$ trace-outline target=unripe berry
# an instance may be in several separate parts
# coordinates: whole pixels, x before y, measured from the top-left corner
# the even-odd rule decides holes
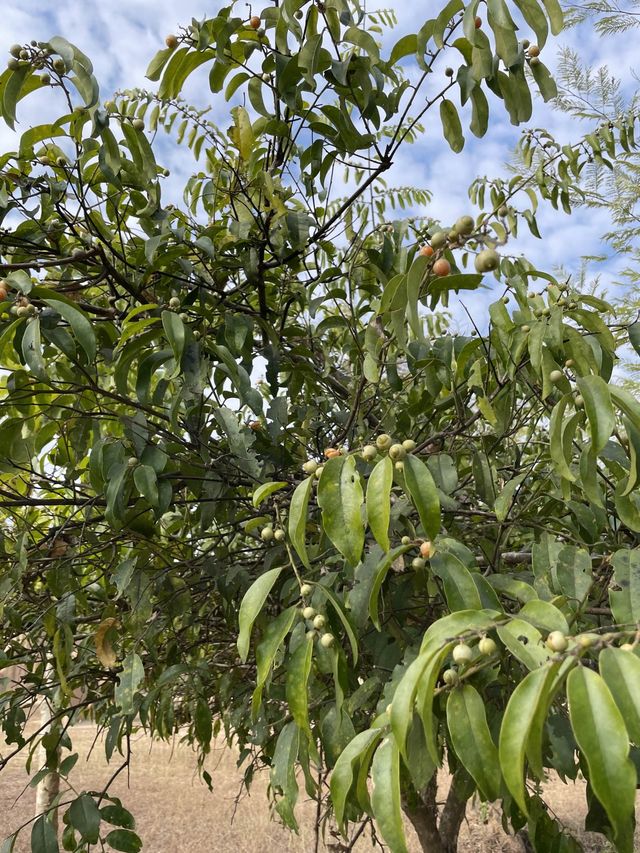
[[[138,460],[134,457],[129,457],[127,460],[127,466],[131,468],[136,466],[138,464]]]
[[[564,378],[564,374],[559,370],[552,370],[549,375],[549,379],[552,383],[557,384]]]
[[[61,74],[66,71],[66,66],[64,61],[62,58],[58,58],[53,61],[53,66],[56,71]]]
[[[170,308],[176,309],[176,308],[180,307],[181,301],[179,298],[174,296],[170,298],[169,303],[168,303]]]
[[[530,63],[529,63],[531,67],[536,67],[540,65],[541,64],[541,60],[537,57],[533,57],[530,59]]]
[[[318,629],[322,629],[325,625],[326,621],[325,617],[321,614],[319,614],[314,617],[313,622],[314,628]]]
[[[324,469],[324,465],[319,465],[316,470],[314,476],[319,480],[321,476]]]
[[[421,557],[415,557],[411,563],[411,567],[415,570],[419,570],[423,569],[426,565],[426,561]]]
[[[493,639],[486,637],[482,637],[478,644],[478,648],[479,652],[483,655],[489,655],[493,654],[497,650],[497,646]]]
[[[466,643],[461,643],[454,647],[452,652],[452,656],[455,663],[460,664],[469,662],[472,658],[473,654],[471,649]]]
[[[178,43],[178,37],[174,34],[169,34],[165,39],[165,43],[167,47],[173,50],[177,47]]]
[[[397,461],[404,459],[406,456],[406,451],[402,444],[393,444],[389,449],[389,456],[392,460]]]
[[[307,631],[305,635],[307,639],[307,640],[311,640],[315,639],[316,633],[314,629]]]
[[[140,119],[141,118],[137,118],[132,121],[132,126],[135,130],[140,131],[144,130],[145,126],[144,120]]]
[[[413,451],[417,446],[415,441],[411,439],[407,439],[402,442],[402,446],[405,450],[405,451],[409,453]]]
[[[565,362],[565,367],[568,368],[573,368],[575,365],[575,361],[572,359],[567,359]]]
[[[309,584],[307,583],[303,583],[300,589],[300,592],[301,596],[305,597],[310,595],[313,591],[313,587]]]
[[[307,620],[311,620],[315,617],[316,613],[315,609],[310,606],[306,606],[302,611],[303,617]]]
[[[262,540],[266,542],[271,541],[274,537],[274,532],[272,526],[265,526],[261,531],[260,535]]]
[[[634,645],[630,643],[625,643],[620,646],[621,650],[629,652],[633,652],[634,650]]]
[[[404,462],[402,461],[395,461],[394,466],[395,470],[399,471],[403,471],[404,469]]]
[[[445,75],[448,77],[453,77],[454,73],[455,73],[453,68],[449,67],[448,66],[445,70]]]
[[[313,475],[317,470],[320,464],[315,460],[307,460],[302,466],[303,472],[309,475]]]
[[[401,538],[401,544],[403,545],[407,545],[411,544],[412,539],[408,536],[406,535]]]
[[[526,333],[530,331],[530,329],[529,325],[523,325],[521,328],[522,331]]]
[[[591,648],[595,643],[598,639],[597,635],[589,634],[582,634],[575,638],[577,642],[581,648],[586,649]]]
[[[392,445],[392,441],[391,437],[387,434],[384,433],[377,436],[375,443],[377,448],[381,451],[385,451],[389,449]]]
[[[377,457],[378,453],[376,446],[372,445],[366,445],[362,451],[362,458],[368,462],[372,462]]]
[[[16,315],[20,318],[26,317],[30,314],[29,313],[27,306],[19,306],[16,311]]]
[[[321,645],[325,648],[330,648],[334,643],[335,638],[331,633],[326,633],[321,636],[320,641]]]
[[[443,672],[442,678],[444,683],[450,686],[456,686],[459,682],[459,678],[458,673],[452,669],[448,669]]]
[[[9,52],[11,56],[18,59],[22,50],[22,46],[18,44],[14,44],[9,48]]]
[[[468,235],[474,230],[475,224],[473,217],[466,215],[459,218],[454,225],[454,229],[457,234]]]
[[[566,650],[568,646],[568,642],[566,637],[562,631],[552,631],[548,636],[546,642],[547,647],[552,651],[557,652],[562,652]]]
[[[285,531],[283,529],[279,528],[274,531],[274,539],[279,542],[283,541],[286,537]]]

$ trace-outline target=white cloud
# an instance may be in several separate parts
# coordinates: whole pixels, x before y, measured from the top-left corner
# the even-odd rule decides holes
[[[56,33],[75,43],[92,58],[105,100],[115,89],[152,86],[143,76],[149,60],[164,44],[166,33],[178,31],[178,26],[214,13],[226,3],[203,0],[184,0],[179,4],[165,0],[111,0],[104,2],[73,0],[27,0],[21,5],[11,3],[3,8],[2,48],[34,38],[43,40]],[[428,114],[426,139],[404,149],[387,178],[390,183],[431,188],[434,199],[425,211],[447,223],[471,209],[466,190],[476,175],[504,175],[504,165],[522,130],[511,125],[501,103],[491,98],[492,122],[487,136],[478,142],[467,132],[467,144],[462,155],[454,156],[445,148],[437,115]],[[571,218],[543,206],[538,216],[543,238],[542,242],[524,234],[509,250],[527,253],[536,264],[548,269],[559,264],[576,269],[583,254],[597,252],[602,248],[600,237],[609,225],[604,214],[578,210]],[[635,39],[627,37],[600,39],[587,25],[562,35],[560,42],[575,47],[586,61],[597,65],[606,63],[623,80],[626,92],[635,86],[630,70],[637,55]],[[535,99],[533,124],[548,127],[564,142],[573,139],[587,129]],[[418,28],[417,8],[432,12],[444,3],[415,4],[400,0],[389,0],[383,5],[397,9],[398,27],[383,37],[386,49],[405,33]],[[173,172],[168,188],[175,193],[193,164],[182,150],[159,140],[161,159]],[[48,106],[44,97],[29,99],[20,111],[21,128],[40,121]],[[205,76],[195,74],[186,95],[202,104],[210,97]],[[213,116],[224,120],[228,107],[221,95],[213,96]],[[465,302],[475,309],[487,305],[486,293],[465,295]],[[0,127],[0,145],[3,151],[16,144],[12,133]],[[544,49],[544,61],[554,66],[555,44],[551,39]],[[610,279],[618,265],[615,259],[602,269],[605,280]],[[237,3],[238,14],[248,14],[248,5]],[[434,83],[444,80],[442,67],[434,75]],[[261,4],[253,3],[253,11],[260,10]],[[522,36],[529,35],[526,27],[521,30]]]

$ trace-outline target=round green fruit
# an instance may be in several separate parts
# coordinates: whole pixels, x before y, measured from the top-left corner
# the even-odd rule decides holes
[[[420,557],[417,557],[412,560],[411,567],[415,570],[420,570],[426,567],[426,562],[424,558]]]
[[[326,633],[321,636],[320,641],[321,645],[325,648],[330,648],[334,643],[335,639],[333,635],[329,633]]]
[[[492,654],[496,652],[497,646],[494,640],[488,637],[482,637],[478,644],[478,649],[481,654],[487,656]]]
[[[313,622],[314,628],[319,629],[324,628],[326,621],[325,617],[321,614],[319,614],[314,617]]]
[[[303,617],[307,620],[312,620],[316,616],[316,612],[314,608],[310,606],[306,606],[308,607],[303,608],[302,613]]]
[[[303,583],[300,589],[300,592],[301,596],[305,597],[310,595],[313,591],[313,587],[309,584],[307,583]]]
[[[284,541],[286,537],[285,531],[281,528],[279,528],[274,531],[274,539],[279,542]]]
[[[362,458],[367,462],[371,462],[375,460],[378,454],[377,446],[372,445],[366,445],[362,451]]]
[[[454,230],[460,235],[470,235],[474,229],[475,225],[473,217],[466,215],[459,218],[454,225]]]
[[[564,652],[568,646],[568,642],[566,637],[562,631],[553,631],[547,636],[546,644],[549,649],[554,652]]]
[[[267,542],[273,540],[274,536],[274,529],[270,526],[265,526],[261,531],[260,536],[263,541]]]
[[[394,461],[398,461],[404,459],[406,456],[406,451],[402,444],[393,444],[389,449],[388,453],[390,458]]]
[[[145,129],[145,125],[144,120],[140,119],[141,118],[137,118],[132,121],[132,127],[137,131],[141,131]]]
[[[316,460],[310,459],[303,464],[302,467],[303,472],[309,475],[313,475],[318,470],[319,464]]]
[[[433,249],[437,250],[445,246],[448,239],[446,231],[438,231],[431,237],[430,242]]]
[[[402,446],[405,450],[408,453],[412,452],[417,446],[415,441],[411,439],[407,439],[402,442]]]
[[[458,673],[452,669],[448,669],[443,672],[442,678],[444,683],[450,686],[456,686],[459,682],[459,678]]]
[[[388,451],[392,444],[392,438],[388,434],[384,433],[377,436],[375,443],[378,450],[383,451]]]
[[[484,249],[476,256],[475,263],[475,268],[478,273],[485,273],[495,270],[499,266],[500,258],[497,252],[492,249]]]
[[[549,375],[549,379],[553,384],[557,384],[563,380],[564,376],[563,371],[557,370],[552,370]]]
[[[473,653],[471,648],[465,643],[461,643],[454,647],[452,654],[452,658],[456,664],[468,663],[472,659]]]

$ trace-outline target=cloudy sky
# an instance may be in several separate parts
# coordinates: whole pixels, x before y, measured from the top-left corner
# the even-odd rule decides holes
[[[105,3],[94,0],[4,0],[0,54],[13,43],[64,35],[92,58],[105,101],[116,89],[150,85],[143,75],[149,59],[163,45],[164,37],[194,17],[212,16],[224,3],[217,0],[109,0]],[[406,148],[388,179],[390,183],[427,188],[433,192],[432,213],[445,222],[469,211],[467,188],[477,175],[493,176],[504,172],[504,166],[522,130],[509,124],[505,111],[495,106],[488,135],[481,141],[469,140],[462,155],[452,156],[442,139],[439,120],[419,144]],[[605,215],[585,210],[568,217],[548,209],[543,209],[539,217],[543,241],[524,236],[516,247],[545,269],[561,264],[568,269],[577,269],[582,254],[608,253],[609,260],[597,270],[605,283],[611,282],[622,265],[601,242],[601,234],[609,227]],[[602,40],[587,25],[549,41],[543,52],[546,64],[554,67],[556,48],[562,44],[578,48],[583,59],[597,67],[605,63],[623,83],[623,89],[630,91],[636,86],[631,72],[637,51],[636,37],[630,34]],[[434,15],[443,4],[438,0],[384,0],[380,6],[396,8],[399,26],[384,41],[395,41],[404,33],[417,31],[425,18]],[[588,131],[562,114],[553,111],[537,99],[532,124],[547,127],[565,143]],[[180,148],[163,145],[161,159],[172,171],[174,187],[192,165]],[[189,97],[204,102],[208,95],[205,73],[190,88]],[[19,113],[22,129],[43,119],[24,108]],[[488,301],[485,294],[465,295],[465,302],[471,310]],[[223,120],[228,108],[220,94],[213,103],[215,117]],[[4,127],[0,131],[2,151],[14,145],[11,135]],[[249,14],[250,5],[238,2],[238,14]],[[250,10],[259,13],[261,2]],[[531,35],[523,29],[522,38]]]

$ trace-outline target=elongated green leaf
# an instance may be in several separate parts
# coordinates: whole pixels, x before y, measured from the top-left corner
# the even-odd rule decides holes
[[[434,692],[440,673],[444,661],[450,653],[455,643],[450,642],[436,648],[435,654],[432,646],[420,654],[428,659],[428,661],[418,685],[417,698],[417,708],[423,727],[427,749],[432,762],[438,767],[441,763],[441,758],[439,753],[437,723],[433,712]]]
[[[632,625],[640,623],[640,548],[619,550],[613,555],[612,562],[614,570],[613,584],[620,589],[609,589],[609,599],[613,615],[617,625]]]
[[[134,482],[141,495],[153,506],[158,506],[159,499],[158,490],[158,482],[155,470],[150,465],[138,465],[134,471]]]
[[[444,137],[453,151],[458,154],[464,148],[464,137],[460,120],[456,107],[451,101],[445,98],[440,103],[440,116],[442,124]]]
[[[605,810],[613,828],[616,848],[621,853],[632,853],[636,780],[635,767],[629,757],[629,741],[623,718],[607,686],[600,675],[584,667],[578,667],[571,672],[567,681],[567,692],[571,724],[577,743],[587,762],[591,787]]]
[[[358,660],[358,644],[357,639],[350,621],[343,607],[335,593],[328,587],[318,583],[315,588],[330,601],[344,627],[351,646],[353,661],[354,666]]]
[[[388,552],[378,564],[375,570],[374,581],[372,585],[369,597],[369,614],[372,621],[376,628],[380,631],[379,612],[379,597],[380,591],[389,570],[397,558],[401,556],[409,550],[412,546],[409,545],[405,546],[400,546]]]
[[[257,670],[256,687],[252,699],[252,718],[257,719],[264,686],[270,674],[275,657],[291,629],[298,611],[297,606],[292,606],[283,611],[274,619],[268,623],[263,636],[256,648],[256,658]]]
[[[136,833],[128,829],[120,828],[112,831],[107,835],[105,841],[110,848],[121,853],[138,853],[142,848],[142,841]]]
[[[123,714],[130,714],[134,712],[134,696],[137,689],[144,677],[144,670],[141,658],[137,653],[131,653],[124,659],[122,672],[118,676],[118,683],[115,687],[115,703],[120,707]]]
[[[43,380],[46,379],[45,365],[42,355],[42,346],[40,330],[40,320],[36,317],[32,317],[26,323],[26,327],[22,339],[22,353],[26,363],[36,377]]]
[[[526,602],[518,614],[518,617],[528,622],[547,633],[554,631],[559,631],[565,634],[569,634],[570,630],[565,616],[559,609],[549,602],[537,599]]]
[[[308,714],[308,682],[311,669],[313,649],[313,638],[305,636],[291,655],[287,666],[286,695],[287,701],[291,715],[299,728],[311,737]]]
[[[354,780],[354,766],[367,751],[369,747],[382,737],[383,733],[380,729],[369,729],[360,733],[349,742],[338,758],[331,775],[330,784],[331,795],[336,821],[339,827],[344,828],[345,820],[346,805]]]
[[[585,410],[588,418],[591,432],[593,450],[598,453],[604,448],[615,426],[615,416],[608,385],[600,376],[592,376],[578,377],[577,384],[584,401]]]
[[[491,802],[499,797],[501,776],[497,748],[492,740],[486,718],[484,703],[479,693],[470,683],[453,689],[450,693],[447,702],[447,724],[456,754],[475,781],[483,797]]]
[[[599,658],[599,664],[600,672],[612,695],[623,717],[630,738],[636,745],[640,745],[640,659],[632,652],[617,648],[608,647],[601,652]]]
[[[371,798],[373,814],[382,837],[393,853],[408,853],[403,829],[400,784],[400,756],[398,748],[393,738],[386,738],[377,749],[372,762],[372,776],[373,790]]]
[[[527,742],[539,708],[546,701],[548,688],[553,678],[558,665],[553,665],[538,668],[529,673],[513,692],[507,705],[502,722],[499,740],[499,759],[503,777],[506,785],[524,815],[528,813],[524,781],[524,767]]]
[[[564,412],[572,399],[572,395],[566,393],[554,407],[551,415],[549,429],[549,449],[552,461],[553,461],[559,474],[570,482],[575,482],[576,478],[569,467],[567,458],[565,454],[566,449],[563,439],[564,425]]]
[[[428,537],[434,540],[440,529],[441,520],[440,513],[440,503],[436,486],[428,467],[418,458],[410,453],[404,461],[404,476],[407,489],[418,512],[423,527]]]
[[[431,559],[431,567],[434,574],[442,579],[449,609],[453,611],[461,611],[481,609],[481,602],[477,587],[470,572],[462,562],[454,554],[438,551]]]
[[[400,681],[394,693],[390,721],[395,740],[402,755],[406,757],[406,746],[407,736],[413,719],[415,700],[419,684],[423,677],[426,669],[433,657],[433,653],[423,653],[418,656],[409,666]]]
[[[74,801],[71,805],[68,813],[70,821],[74,828],[77,829],[84,839],[92,844],[98,843],[99,831],[101,820],[101,815],[94,799],[86,793]]]
[[[289,513],[288,527],[289,535],[292,544],[301,561],[305,567],[310,568],[310,562],[307,554],[305,536],[309,501],[313,485],[313,475],[300,483],[296,488],[292,496]]]
[[[564,15],[562,9],[558,0],[543,0],[544,5],[548,15],[553,35],[557,35],[562,31],[564,24]]]
[[[321,510],[325,532],[335,546],[352,565],[356,565],[360,559],[364,542],[364,527],[361,515],[361,507],[363,500],[363,492],[353,455],[330,458],[325,465],[319,482],[317,498]]]
[[[37,818],[32,827],[31,836],[31,849],[32,853],[58,853],[59,849],[58,843],[55,832],[51,824],[44,814]]]
[[[386,552],[390,547],[389,535],[390,507],[390,492],[393,480],[393,462],[387,455],[377,463],[369,477],[366,494],[366,507],[368,523],[376,540]]]
[[[237,643],[238,650],[242,663],[246,661],[249,651],[250,638],[253,625],[278,577],[282,571],[282,567],[277,567],[261,575],[246,592],[241,603],[239,613],[239,633]]]
[[[184,324],[180,317],[174,311],[163,311],[161,317],[164,330],[172,350],[175,362],[176,362],[175,375],[180,372],[180,366],[185,344],[186,336],[186,332]]]
[[[287,481],[280,481],[278,482],[270,482],[262,484],[253,492],[252,499],[252,503],[254,507],[257,507],[272,494],[288,485]]]

